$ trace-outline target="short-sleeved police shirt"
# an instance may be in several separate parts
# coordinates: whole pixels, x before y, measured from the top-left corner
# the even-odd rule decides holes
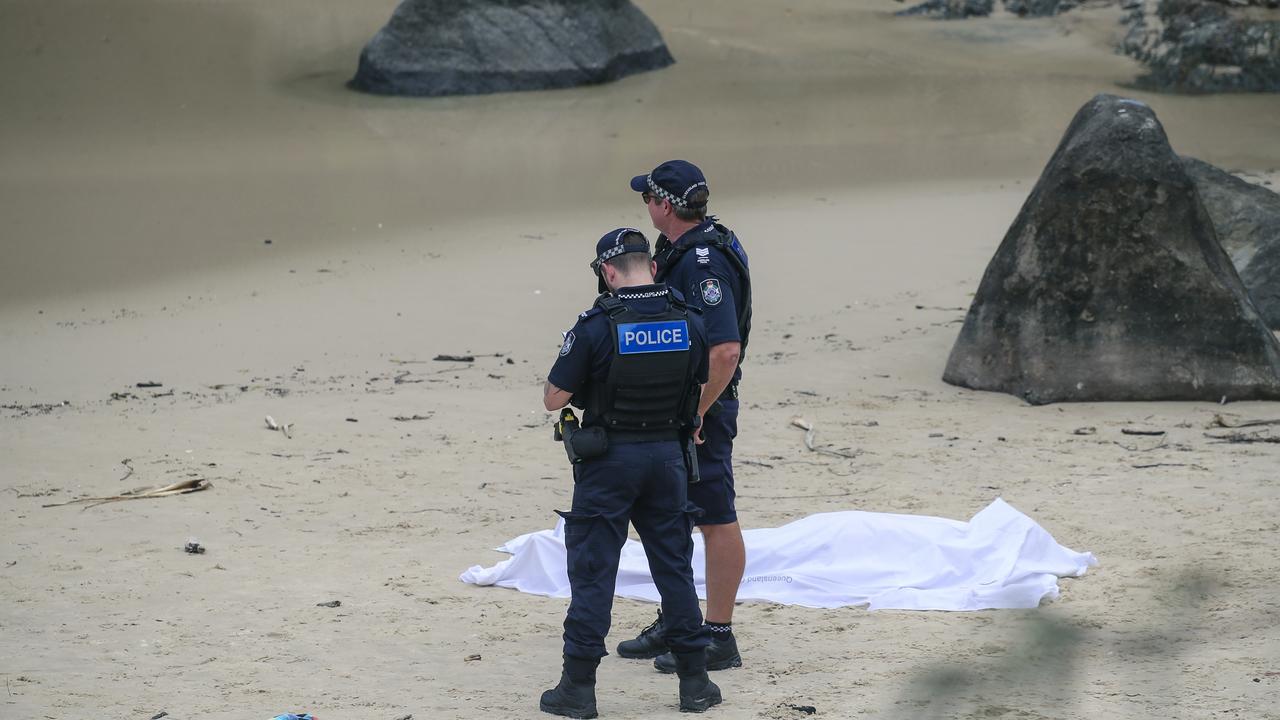
[[[703,309],[702,318],[706,328],[708,346],[729,342],[741,342],[737,317],[746,309],[740,305],[743,297],[741,277],[722,251],[699,243],[702,236],[717,233],[714,220],[708,219],[685,233],[673,243],[674,248],[686,245],[693,246],[681,255],[673,266],[659,267],[659,278],[669,286],[680,290],[688,299],[689,304]],[[744,250],[740,255],[745,266],[748,262]],[[740,371],[735,374],[735,381],[740,376]]]
[[[590,385],[600,387],[606,382],[614,354],[615,341],[611,336],[611,325],[606,315],[598,308],[593,307],[579,315],[578,321],[564,336],[560,353],[548,376],[549,382],[564,391],[578,393]],[[656,314],[665,311],[670,290],[663,283],[619,289],[614,295],[625,304],[639,313]],[[688,312],[690,350],[694,359],[694,381],[699,384],[707,382],[708,364],[708,344],[703,323],[697,312]],[[677,291],[674,297],[681,298]]]

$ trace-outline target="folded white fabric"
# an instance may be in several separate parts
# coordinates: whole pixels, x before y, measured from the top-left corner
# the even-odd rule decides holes
[[[748,564],[737,599],[758,600],[820,608],[868,604],[870,609],[969,610],[1036,607],[1042,600],[1058,598],[1058,577],[1078,577],[1097,562],[1092,553],[1079,553],[1059,545],[1043,528],[999,498],[967,522],[932,517],[855,511],[816,514],[779,527],[744,531]],[[521,535],[497,549],[513,556],[488,569],[473,565],[459,577],[463,582],[512,588],[528,593],[554,597],[570,596],[561,523],[554,529]],[[651,579],[643,549],[637,541],[628,540],[623,549],[615,593],[622,597],[657,602],[660,597]],[[695,534],[693,566],[698,595],[705,599],[704,551],[701,534]]]

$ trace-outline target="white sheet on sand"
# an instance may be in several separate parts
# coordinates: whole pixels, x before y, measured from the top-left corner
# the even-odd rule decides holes
[[[872,609],[898,609],[966,611],[995,608],[1034,608],[1044,599],[1057,599],[1059,577],[1079,577],[1098,562],[1091,553],[1078,553],[1058,544],[1046,530],[999,498],[967,522],[924,516],[851,511],[816,514],[779,527],[744,531],[748,564],[737,599],[758,600],[820,608],[867,604]],[[460,575],[462,582],[511,588],[527,593],[555,597],[570,597],[561,522],[555,529],[521,535],[497,549],[513,556],[488,569],[475,565]],[[622,597],[657,602],[659,598],[640,542],[628,540],[623,549],[615,593]],[[695,534],[693,566],[698,595],[705,599],[704,549],[701,534]]]

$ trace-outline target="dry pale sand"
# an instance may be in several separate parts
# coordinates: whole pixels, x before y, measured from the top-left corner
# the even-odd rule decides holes
[[[538,717],[536,695],[556,677],[564,602],[458,583],[459,570],[502,557],[488,549],[517,534],[550,526],[570,495],[568,472],[537,400],[561,331],[591,299],[590,245],[603,229],[644,219],[624,179],[670,156],[689,155],[709,171],[717,209],[747,241],[757,274],[756,328],[746,373],[739,455],[740,510],[746,527],[773,526],[820,510],[861,509],[965,518],[1001,495],[1075,549],[1095,551],[1103,564],[1040,610],[944,614],[741,605],[736,619],[747,666],[716,677],[728,697],[715,718],[803,717],[793,704],[832,718],[1280,718],[1276,467],[1280,446],[1212,444],[1204,427],[1222,407],[1198,403],[1087,404],[1031,408],[1008,396],[960,391],[938,378],[978,277],[1075,109],[1096,91],[1123,92],[1136,67],[1108,49],[1118,11],[1098,7],[1055,20],[939,23],[891,19],[892,1],[644,0],[681,64],[608,86],[550,93],[423,101],[354,96],[342,88],[360,45],[387,17],[395,0],[7,1],[0,5],[0,405],[0,718],[256,718],[307,708],[324,718]],[[1165,97],[1135,93],[1155,106],[1178,150],[1280,181],[1280,96]],[[609,718],[675,717],[673,680],[612,656],[601,667],[600,711]],[[82,509],[41,505],[195,477],[213,482],[203,493]],[[818,426],[818,440],[861,452],[853,461],[807,453],[789,418],[800,413]],[[614,641],[650,620],[652,607],[620,600]],[[1280,403],[1228,405],[1241,418],[1280,418]],[[292,439],[263,427],[266,414],[293,425]],[[475,363],[432,362],[439,353],[476,353]],[[1129,427],[1167,429],[1166,439],[1122,434]],[[180,551],[190,535],[210,548],[203,556]]]

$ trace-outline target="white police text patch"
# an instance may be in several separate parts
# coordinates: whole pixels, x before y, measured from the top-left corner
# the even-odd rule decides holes
[[[575,335],[573,331],[569,331],[564,334],[564,339],[559,354],[561,356],[567,356],[571,351],[575,341]]]
[[[635,323],[625,323],[617,325],[618,354],[623,355],[645,353],[689,351],[690,341],[687,322],[682,320]]]
[[[723,298],[723,293],[718,279],[710,278],[700,282],[700,290],[703,301],[708,306],[714,306],[719,304]]]

